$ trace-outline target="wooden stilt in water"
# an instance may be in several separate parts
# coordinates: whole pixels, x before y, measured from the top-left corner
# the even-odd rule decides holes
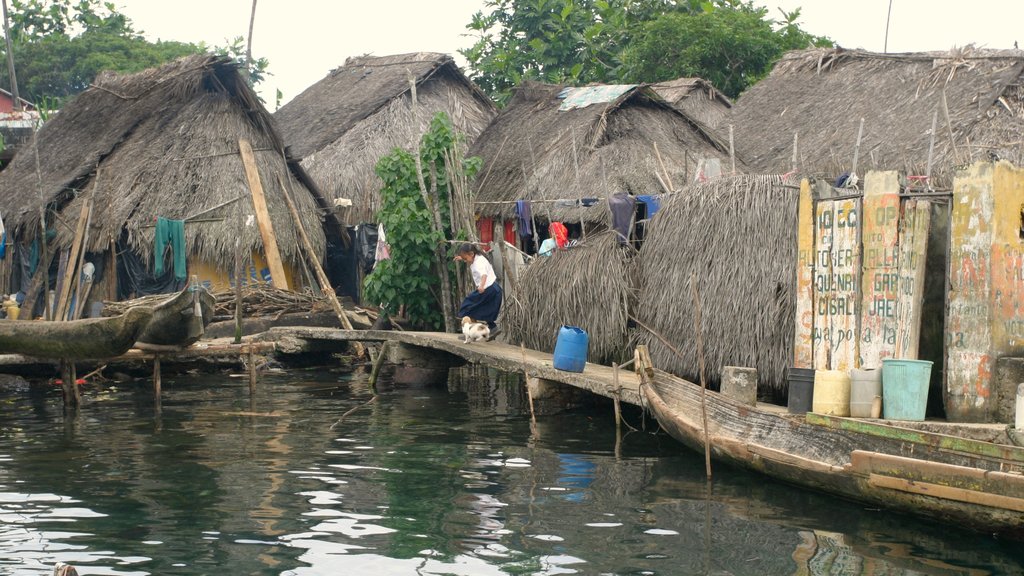
[[[370,389],[373,394],[376,394],[376,382],[381,367],[386,356],[387,349],[391,342],[386,340],[381,346],[377,357],[373,363],[368,382]]]
[[[529,406],[531,418],[531,433],[534,437],[538,437],[539,435],[537,431],[533,397],[529,382],[529,376],[527,370],[527,366],[525,350],[525,346],[521,343],[521,352],[523,369],[524,381],[526,385]]]
[[[257,375],[254,348],[250,345],[247,352],[248,356],[249,386],[250,396],[254,396],[256,391]]]
[[[161,360],[160,356],[154,356],[153,375],[153,381],[155,405],[159,411],[161,403],[161,390],[162,386],[161,375]]]
[[[61,360],[61,367],[63,406],[65,414],[75,414],[80,406],[80,394],[76,382],[77,378],[75,364],[69,360]]]
[[[621,417],[620,392],[619,373],[619,366],[616,362],[612,364],[613,382],[613,404],[616,430],[621,431],[622,420]]]

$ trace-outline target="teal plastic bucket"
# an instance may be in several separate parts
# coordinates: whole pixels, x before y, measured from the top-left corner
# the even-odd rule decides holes
[[[587,333],[580,328],[573,326],[561,326],[558,333],[553,358],[553,367],[559,370],[573,372],[583,372],[587,361],[589,338]]]
[[[882,388],[883,414],[884,419],[916,421],[923,421],[925,417],[931,370],[934,362],[923,360],[895,359],[883,359]]]

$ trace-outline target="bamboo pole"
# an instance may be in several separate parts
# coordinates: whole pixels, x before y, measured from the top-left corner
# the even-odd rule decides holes
[[[436,174],[434,166],[431,166],[432,194],[429,193],[423,176],[423,169],[419,142],[417,139],[416,148],[413,155],[415,162],[417,181],[426,206],[430,212],[435,232],[443,238],[443,229],[440,208],[436,190]],[[450,283],[448,263],[443,244],[439,244],[434,248],[437,270],[441,284],[441,302],[444,321],[445,331],[450,333],[455,331],[454,322],[454,309],[451,301],[452,293]],[[414,123],[419,120],[418,111],[418,105],[415,78],[409,73],[409,79],[413,118]]]
[[[345,330],[353,330],[351,323],[337,298],[335,293],[319,261],[302,223],[299,215],[288,189],[280,175],[278,175],[279,181],[285,201],[293,219],[308,261],[312,265],[322,292],[326,295],[333,310]],[[353,341],[352,344],[357,356],[361,357],[365,356],[365,348],[361,342]]]
[[[671,192],[674,192],[674,186],[669,173],[666,168],[656,142],[654,142],[653,145],[655,152],[655,154],[662,172],[664,174],[665,182],[668,186],[668,190]]]
[[[700,300],[696,284],[696,275],[692,274],[690,283],[694,306],[694,326],[696,335],[701,385],[701,405],[706,471],[706,477],[710,481],[712,477],[710,439],[710,435],[708,427],[706,397],[705,362],[703,351],[703,344]]]

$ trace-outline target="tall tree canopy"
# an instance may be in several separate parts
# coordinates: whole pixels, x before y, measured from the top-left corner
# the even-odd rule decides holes
[[[488,93],[503,102],[514,86],[527,79],[578,85],[593,82],[655,82],[685,76],[699,76],[713,81],[720,90],[733,97],[769,71],[771,65],[785,50],[813,45],[831,45],[829,41],[803,32],[796,23],[800,10],[786,14],[781,22],[767,18],[767,11],[743,0],[486,0],[489,13],[477,12],[467,27],[477,35],[476,43],[461,52],[467,59],[473,79]]]
[[[61,100],[84,90],[100,72],[109,70],[120,73],[137,72],[189,54],[210,51],[242,59],[245,47],[240,37],[226,46],[211,48],[204,45],[170,41],[149,42],[134,28],[129,18],[117,11],[113,3],[100,0],[11,0],[9,16],[12,45],[20,96],[31,101]],[[264,59],[259,59],[250,64],[250,80],[254,83],[263,79],[268,62]],[[5,54],[1,63],[0,87],[11,89]]]

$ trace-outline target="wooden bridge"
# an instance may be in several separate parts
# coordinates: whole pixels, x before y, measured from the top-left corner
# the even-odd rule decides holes
[[[639,392],[640,380],[634,370],[625,370],[588,362],[581,374],[554,369],[552,354],[493,341],[464,343],[461,334],[425,332],[367,330],[345,330],[311,327],[275,327],[257,337],[262,340],[273,341],[280,352],[309,350],[330,342],[395,342],[406,348],[418,349],[437,358],[443,365],[443,356],[453,356],[470,363],[483,364],[503,371],[524,373],[528,381],[532,379],[569,385],[602,396],[637,405],[641,404]]]

